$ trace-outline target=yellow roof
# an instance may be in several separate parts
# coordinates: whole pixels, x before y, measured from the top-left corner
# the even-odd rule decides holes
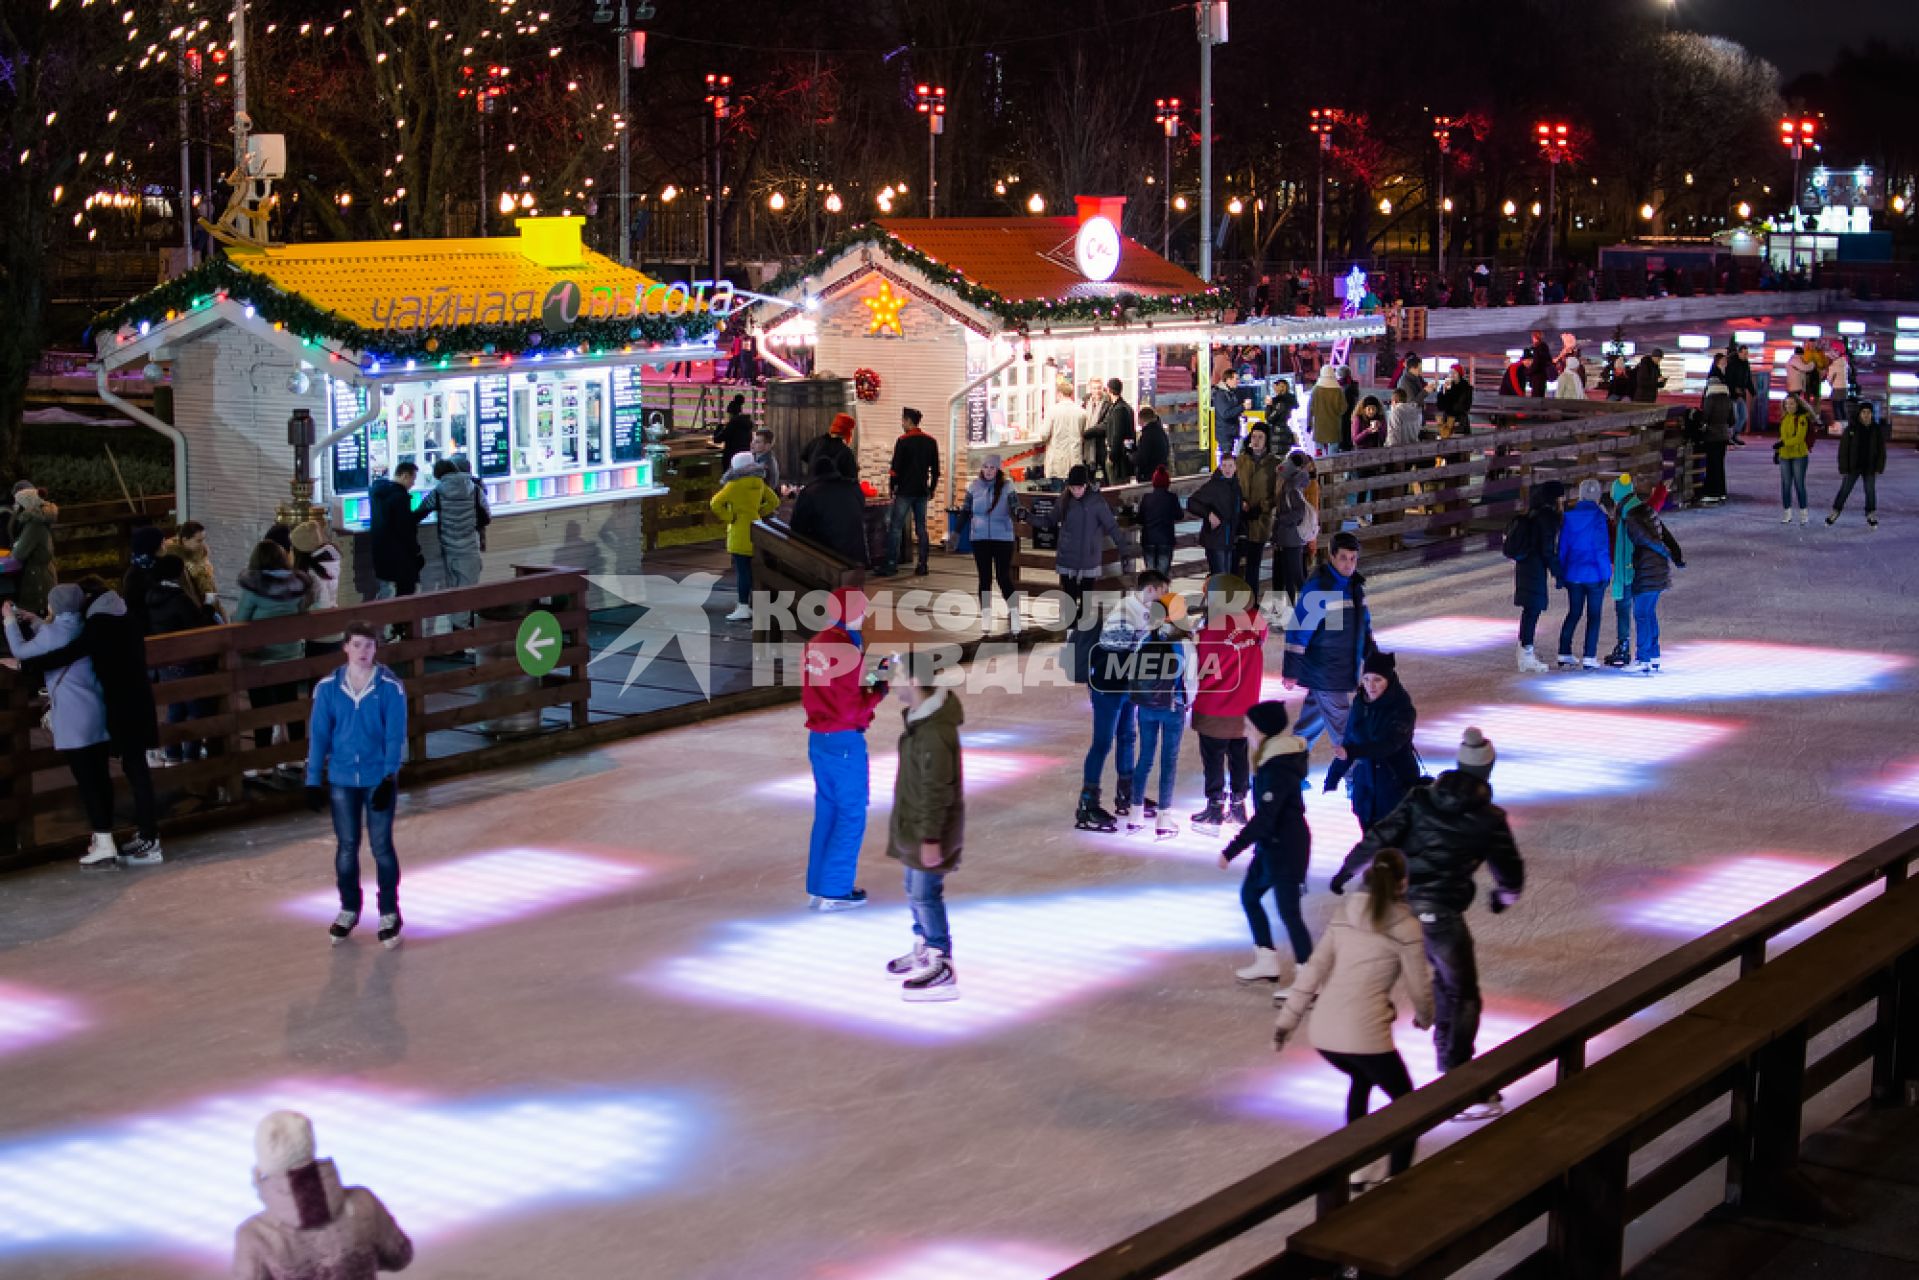
[[[616,298],[630,302],[652,279],[580,244],[578,218],[520,219],[519,235],[487,238],[345,242],[228,250],[234,265],[270,279],[275,286],[368,329],[385,328],[397,304],[417,297],[429,315],[439,317],[449,297],[461,313],[458,320],[472,324],[494,294],[504,295],[510,309],[516,295],[532,292],[535,313],[552,285],[566,280],[578,284],[584,298],[603,286]]]

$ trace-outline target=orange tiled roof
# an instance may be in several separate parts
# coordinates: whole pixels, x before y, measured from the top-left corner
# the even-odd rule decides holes
[[[1077,217],[882,219],[877,224],[898,240],[962,273],[970,280],[1012,301],[1087,299],[1130,293],[1146,296],[1167,296],[1204,292],[1207,286],[1194,274],[1170,262],[1129,237],[1123,237],[1119,270],[1106,282],[1088,281],[1073,264],[1073,242],[1079,225]]]

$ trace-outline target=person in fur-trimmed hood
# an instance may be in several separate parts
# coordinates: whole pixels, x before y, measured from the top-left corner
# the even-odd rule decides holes
[[[265,1208],[237,1228],[233,1280],[373,1280],[377,1273],[406,1270],[413,1259],[413,1244],[377,1196],[365,1187],[342,1187],[333,1159],[317,1159],[311,1121],[301,1113],[283,1110],[268,1114],[255,1129],[255,1189]]]
[[[910,1002],[951,1001],[959,995],[952,959],[952,941],[944,899],[944,878],[959,867],[963,846],[965,809],[962,759],[958,731],[965,715],[954,691],[935,685],[933,663],[922,658],[908,662],[895,690],[905,709],[897,754],[898,761],[887,853],[903,865],[905,889],[911,906],[915,943],[912,951],[888,963],[888,973],[904,977],[901,997]]]

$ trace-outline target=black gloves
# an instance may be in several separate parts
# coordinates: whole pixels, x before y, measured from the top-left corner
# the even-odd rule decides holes
[[[370,801],[372,811],[384,813],[392,809],[395,801],[395,780],[390,774],[374,788]]]
[[[329,800],[327,788],[320,786],[306,786],[305,791],[305,800],[308,808],[315,813],[323,812],[328,806]]]
[[[1333,876],[1329,886],[1332,893],[1336,895],[1343,895],[1348,878],[1343,872]]]

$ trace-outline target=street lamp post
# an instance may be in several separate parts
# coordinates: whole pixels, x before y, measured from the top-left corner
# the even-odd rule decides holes
[[[1566,123],[1553,122],[1536,124],[1535,139],[1549,163],[1549,190],[1547,210],[1545,269],[1550,274],[1554,264],[1554,240],[1556,232],[1556,170],[1561,160],[1566,156],[1569,145],[1569,127]]]
[[[1172,203],[1172,148],[1179,131],[1181,104],[1178,98],[1162,98],[1155,101],[1155,122],[1160,126],[1163,136],[1163,163],[1162,186],[1163,212],[1162,257],[1170,258],[1170,238]]]
[[[728,75],[710,73],[705,76],[707,91],[704,101],[710,108],[713,132],[708,216],[711,278],[716,282],[722,278],[723,256],[723,180],[722,147],[724,123],[729,114],[732,77]]]
[[[1445,270],[1445,240],[1447,228],[1446,207],[1444,184],[1449,153],[1451,132],[1458,122],[1452,117],[1435,114],[1433,136],[1437,142],[1439,153],[1437,188],[1435,207],[1437,222],[1435,275],[1443,281]]]
[[[1213,255],[1212,200],[1212,47],[1227,42],[1228,0],[1197,0],[1195,8],[1201,52],[1200,109],[1201,184],[1200,195],[1200,219],[1202,230],[1200,253],[1200,277],[1208,283],[1212,282]]]
[[[1309,128],[1318,138],[1318,156],[1316,216],[1316,261],[1314,287],[1315,305],[1324,286],[1325,266],[1325,159],[1332,146],[1333,129],[1343,116],[1339,109],[1325,108],[1311,109]]]
[[[1789,209],[1794,217],[1794,225],[1796,230],[1800,196],[1801,163],[1804,148],[1814,144],[1817,127],[1816,121],[1808,117],[1802,117],[1796,120],[1789,117],[1780,120],[1781,143],[1789,148],[1793,162],[1793,184]]]
[[[916,90],[917,109],[928,120],[928,217],[936,216],[937,186],[936,151],[937,138],[943,133],[946,110],[947,91],[944,87],[919,84]]]

